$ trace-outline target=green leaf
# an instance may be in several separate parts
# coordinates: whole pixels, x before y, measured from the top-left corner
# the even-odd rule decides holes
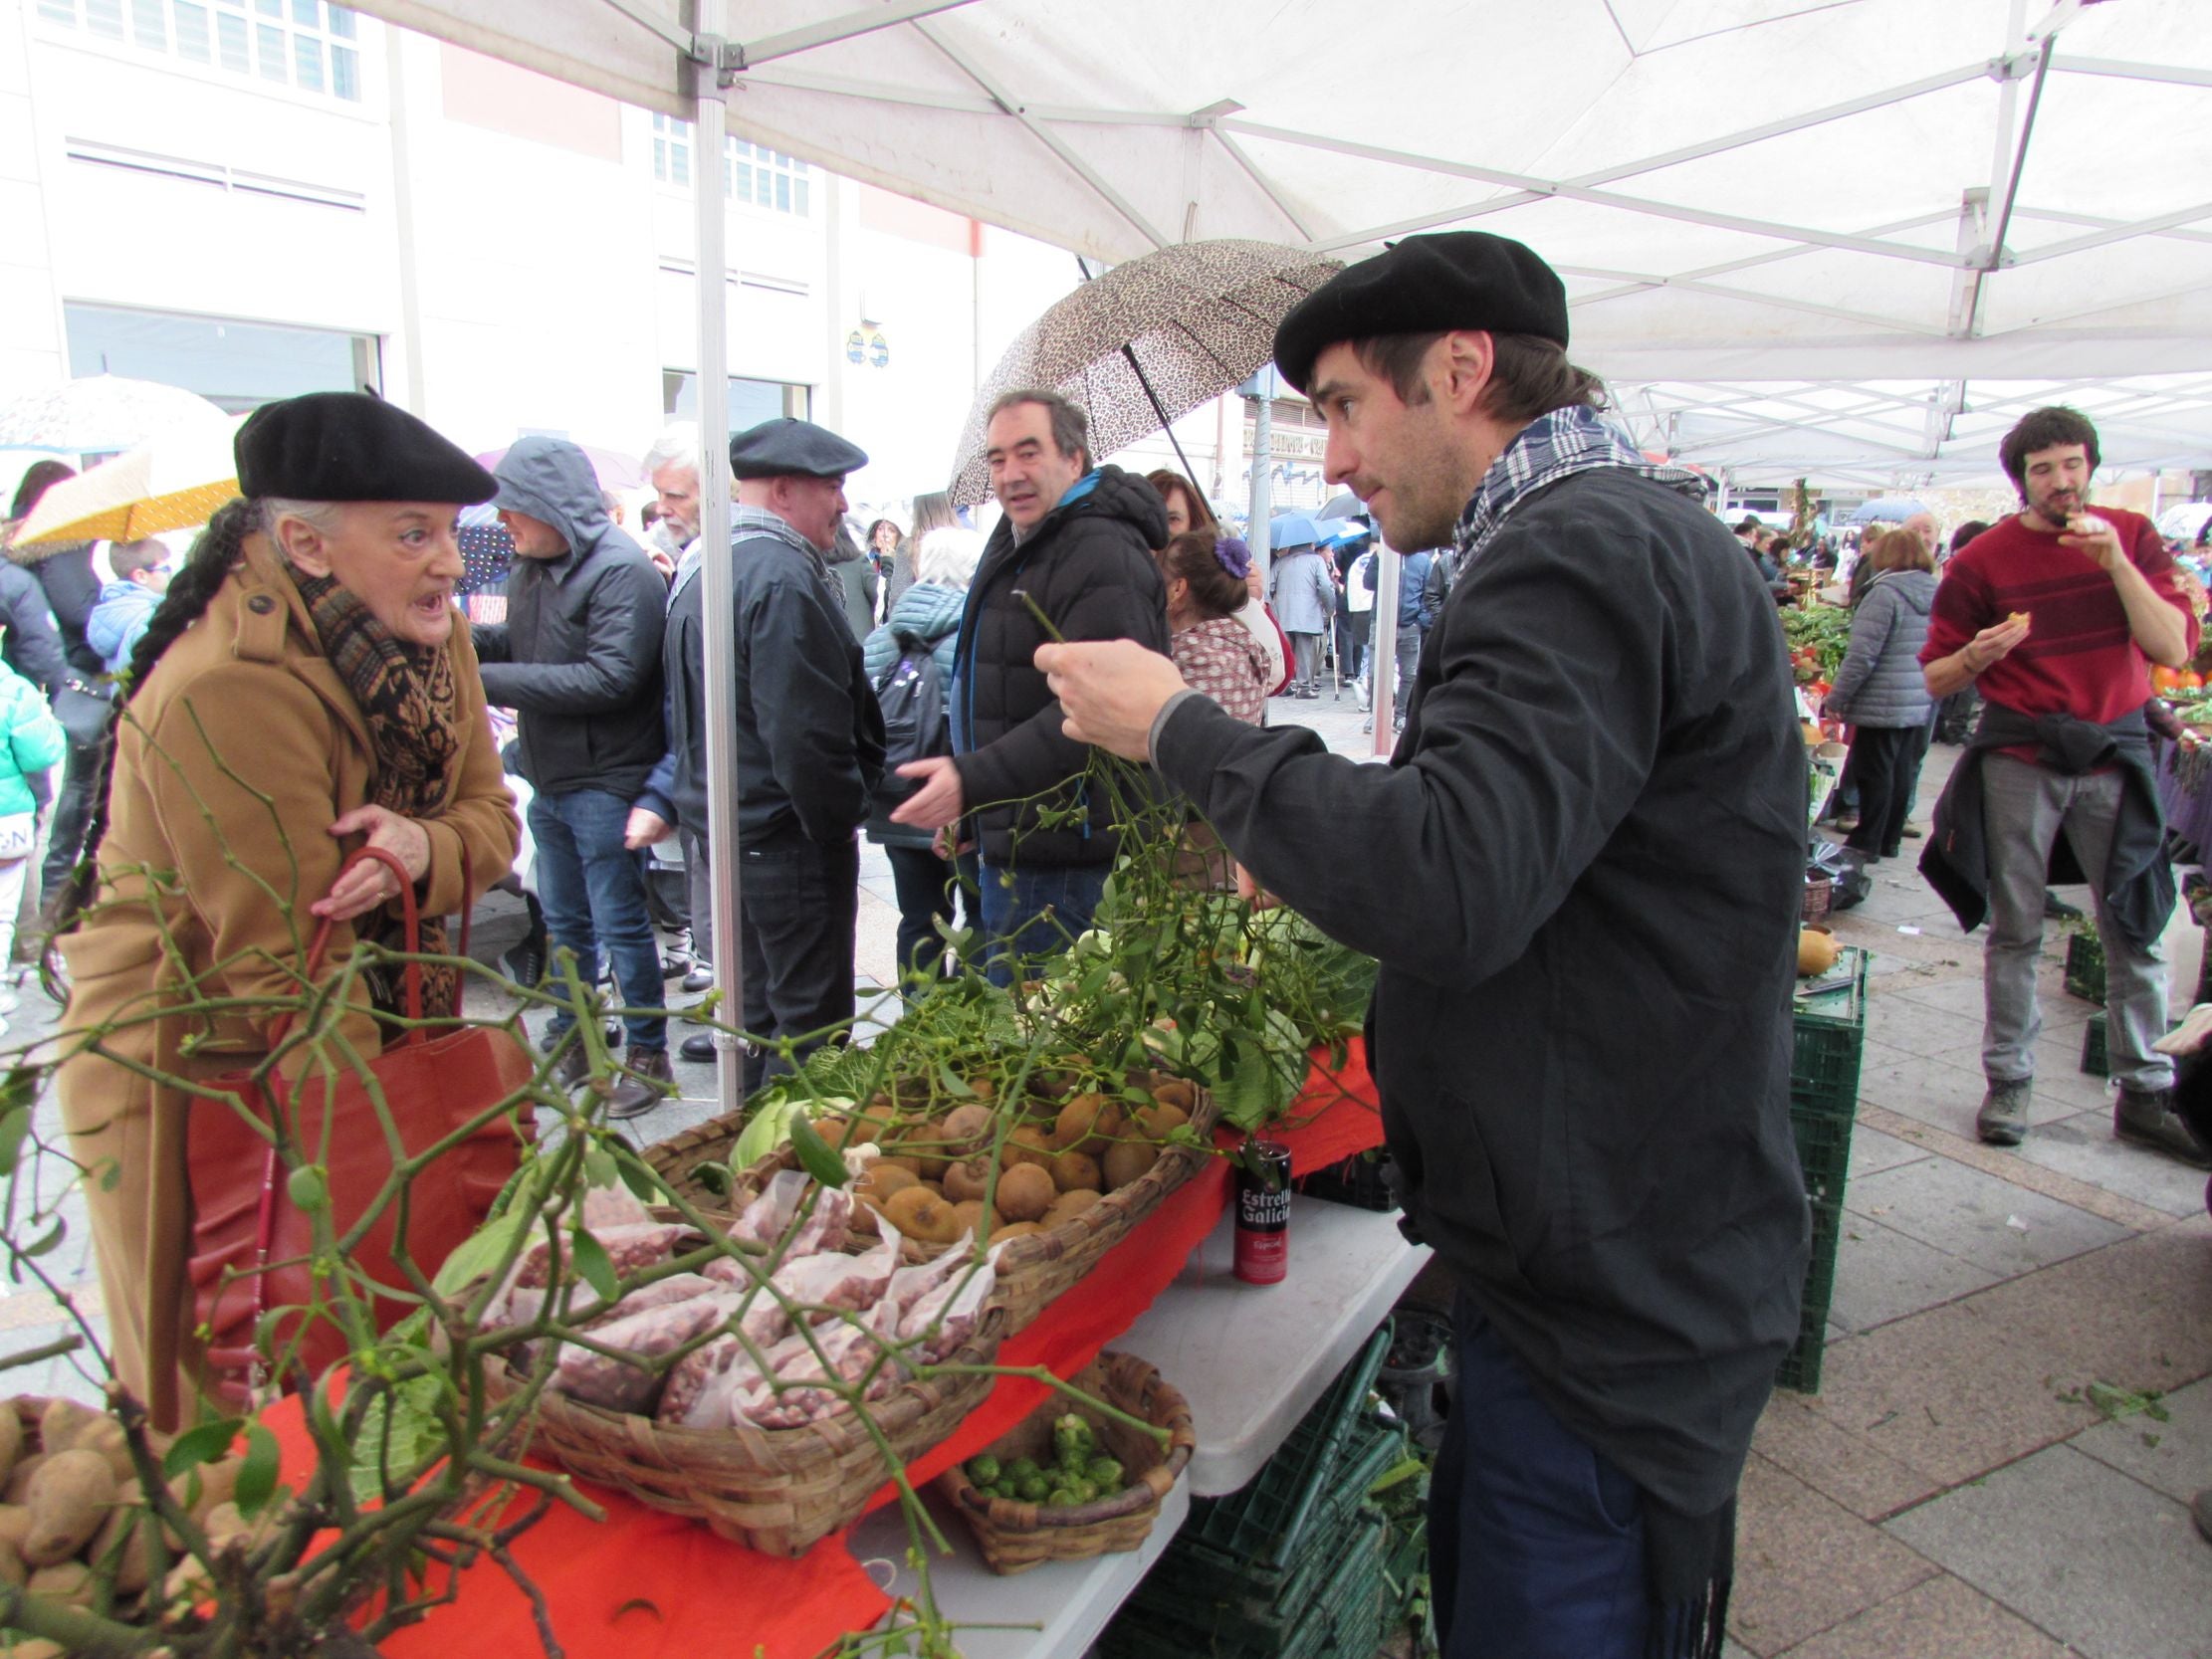
[[[0,1116],[0,1176],[12,1174],[18,1165],[23,1144],[29,1134],[33,1122],[30,1107],[17,1106],[8,1109],[4,1116]]]
[[[691,1178],[716,1197],[727,1198],[735,1189],[735,1179],[729,1167],[725,1164],[709,1162],[698,1165],[691,1172]]]
[[[618,1281],[608,1254],[596,1238],[587,1231],[579,1227],[571,1232],[572,1257],[576,1270],[605,1304],[613,1304],[619,1297]]]
[[[273,1433],[259,1422],[246,1424],[247,1449],[234,1497],[242,1516],[251,1521],[275,1497],[280,1466],[279,1445]]]
[[[794,1115],[789,1126],[792,1147],[802,1168],[822,1186],[841,1188],[850,1180],[850,1173],[842,1157],[831,1147],[803,1115]]]
[[[940,1080],[948,1094],[961,1099],[975,1099],[975,1092],[972,1087],[955,1073],[951,1065],[947,1063],[940,1066],[939,1072]]]
[[[490,1273],[502,1258],[516,1235],[529,1227],[536,1218],[528,1208],[519,1206],[489,1222],[449,1254],[433,1279],[433,1285],[440,1297],[451,1298],[475,1281]]]
[[[730,1154],[730,1168],[733,1172],[746,1170],[772,1153],[788,1139],[789,1125],[801,1110],[802,1102],[787,1096],[760,1108],[740,1135]]]
[[[291,1171],[287,1181],[287,1191],[290,1202],[301,1212],[311,1214],[325,1209],[329,1202],[328,1184],[322,1170],[314,1165],[304,1165]]]
[[[650,1169],[635,1157],[626,1156],[618,1159],[618,1171],[624,1185],[643,1202],[651,1204],[663,1202],[666,1195]]]
[[[67,1230],[65,1221],[61,1217],[56,1217],[50,1230],[31,1243],[18,1247],[15,1253],[23,1259],[34,1259],[48,1254],[62,1242]]]
[[[619,1175],[614,1159],[604,1146],[592,1145],[585,1150],[581,1161],[588,1186],[610,1188],[617,1186]]]
[[[162,1468],[164,1476],[172,1479],[191,1468],[219,1460],[227,1455],[244,1425],[243,1418],[227,1418],[199,1425],[182,1433],[173,1441],[163,1459]]]

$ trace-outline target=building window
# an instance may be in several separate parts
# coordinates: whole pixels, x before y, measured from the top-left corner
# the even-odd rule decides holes
[[[723,181],[726,199],[799,217],[810,215],[810,168],[806,162],[733,136],[725,135]],[[687,187],[691,180],[692,124],[657,112],[652,115],[654,177],[660,182]]]
[[[680,186],[688,186],[690,179],[691,124],[656,111],[652,116],[654,177],[659,181]]]
[[[733,376],[728,379],[727,428],[733,435],[777,417],[808,419],[811,415],[811,386]],[[696,373],[678,369],[664,369],[664,414],[673,419],[696,419]]]
[[[732,136],[726,142],[724,177],[725,195],[737,201],[802,217],[809,214],[809,166],[805,162]]]
[[[356,15],[348,8],[322,0],[37,0],[40,18],[101,40],[129,43],[138,49],[220,69],[228,74],[297,87],[304,92],[357,102],[361,97]]]
[[[71,375],[77,377],[109,373],[172,384],[200,394],[231,413],[240,413],[274,400],[325,390],[350,391],[380,385],[380,339],[376,335],[249,322],[179,313],[70,303],[64,305]]]

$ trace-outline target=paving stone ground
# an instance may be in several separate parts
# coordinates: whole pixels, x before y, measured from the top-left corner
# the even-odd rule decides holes
[[[1821,1393],[1777,1393],[1758,1431],[1744,1481],[1729,1655],[1757,1659],[2212,1659],[2212,1547],[2193,1532],[2186,1502],[2212,1479],[2212,1238],[2203,1175],[2111,1139],[2106,1086],[2077,1070],[2090,1007],[2063,993],[2059,929],[2047,933],[2033,1133],[2018,1150],[1983,1147],[1972,1136],[1980,1090],[1981,953],[1918,877],[1914,842],[1903,859],[1877,866],[1874,896],[1834,924],[1839,938],[1874,952],[1869,1030]],[[874,848],[863,859],[858,957],[864,997],[888,981],[896,915],[887,865]],[[712,1067],[678,1065],[683,1094],[637,1123],[642,1138],[658,1141],[718,1114]],[[34,1348],[62,1334],[61,1311],[43,1294],[18,1289],[0,1300],[0,1354]],[[1273,705],[1273,719],[1312,725],[1341,753],[1369,751],[1352,697]],[[2175,1013],[2187,1007],[2203,948],[2198,929],[2179,919],[2166,938]],[[70,1235],[52,1265],[99,1325],[80,1215],[69,1207]],[[5,1389],[89,1394],[66,1360],[7,1372]],[[40,1034],[52,1020],[44,999],[26,990],[8,1042]],[[1938,744],[1922,773],[1923,819],[1957,751]]]

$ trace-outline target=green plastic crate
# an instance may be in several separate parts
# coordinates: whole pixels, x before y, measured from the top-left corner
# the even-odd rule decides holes
[[[1126,1605],[1154,1625],[1177,1627],[1186,1642],[1271,1652],[1336,1575],[1347,1541],[1363,1516],[1363,1503],[1373,1484],[1405,1454],[1404,1436],[1371,1419],[1358,1423],[1339,1465],[1327,1478],[1328,1496],[1317,1507],[1297,1556],[1283,1568],[1263,1567],[1193,1540],[1187,1527],[1155,1565]]]
[[[1260,1566],[1282,1568],[1293,1556],[1328,1475],[1359,1417],[1389,1348],[1392,1328],[1385,1323],[1296,1427],[1258,1475],[1236,1494],[1195,1504],[1182,1537]]]
[[[1848,986],[1797,1001],[1794,1011],[1794,1056],[1791,1082],[1790,1117],[1811,1212],[1812,1247],[1803,1293],[1799,1337],[1778,1372],[1778,1385],[1808,1392],[1818,1391],[1834,1285],[1864,1040],[1869,956],[1862,948],[1846,947],[1837,965],[1851,975]]]
[[[1331,1659],[1340,1655],[1371,1659],[1376,1643],[1385,1586],[1384,1555],[1385,1529],[1380,1517],[1360,1513],[1330,1555],[1330,1568],[1320,1588],[1303,1607],[1262,1628],[1244,1630],[1242,1640],[1218,1630],[1202,1631],[1133,1598],[1102,1634],[1097,1647],[1104,1659]]]
[[[1849,973],[1849,984],[1817,995],[1799,995],[1793,1007],[1793,1058],[1790,1082],[1792,1108],[1825,1109],[1849,1114],[1856,1109],[1865,1033],[1869,955],[1863,948],[1846,946],[1838,956],[1837,971]]]
[[[2065,957],[2064,988],[2067,994],[2101,1007],[2106,1001],[2106,982],[2105,961],[2101,939],[2095,932],[2076,932],[2070,934]]]
[[[2092,1016],[2086,1025],[2080,1067],[2082,1073],[2102,1078],[2109,1077],[2109,1063],[2107,1047],[2107,1026],[2105,1014],[2100,1013]],[[2169,1021],[2168,1031],[2178,1028],[2178,1022]],[[2208,959],[2212,959],[2212,953],[2208,953]]]

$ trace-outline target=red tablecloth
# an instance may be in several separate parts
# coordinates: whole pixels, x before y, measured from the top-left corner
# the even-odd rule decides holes
[[[657,1512],[612,1491],[584,1487],[608,1514],[597,1524],[559,1506],[519,1540],[513,1555],[548,1598],[555,1633],[572,1659],[619,1655],[621,1659],[811,1659],[847,1631],[864,1629],[880,1618],[890,1603],[836,1534],[795,1561],[773,1557],[721,1540],[703,1526]],[[998,1364],[1043,1367],[1070,1376],[1131,1326],[1173,1280],[1224,1211],[1230,1191],[1230,1168],[1216,1158],[1170,1197],[1084,1279],[1081,1294],[1063,1297],[1000,1348]],[[540,1651],[536,1629],[523,1594],[497,1566],[479,1566],[467,1575],[459,1598],[380,1644],[391,1659],[446,1659],[454,1653],[527,1655]],[[1380,1118],[1363,1053],[1355,1041],[1346,1066],[1332,1074],[1320,1056],[1306,1090],[1275,1138],[1289,1143],[1298,1170],[1315,1170],[1382,1141]],[[909,1468],[917,1487],[995,1440],[1030,1411],[1047,1391],[1042,1382],[1005,1377],[956,1434]],[[289,1465],[309,1455],[295,1400],[269,1413]],[[875,1504],[895,1497],[888,1484]]]

